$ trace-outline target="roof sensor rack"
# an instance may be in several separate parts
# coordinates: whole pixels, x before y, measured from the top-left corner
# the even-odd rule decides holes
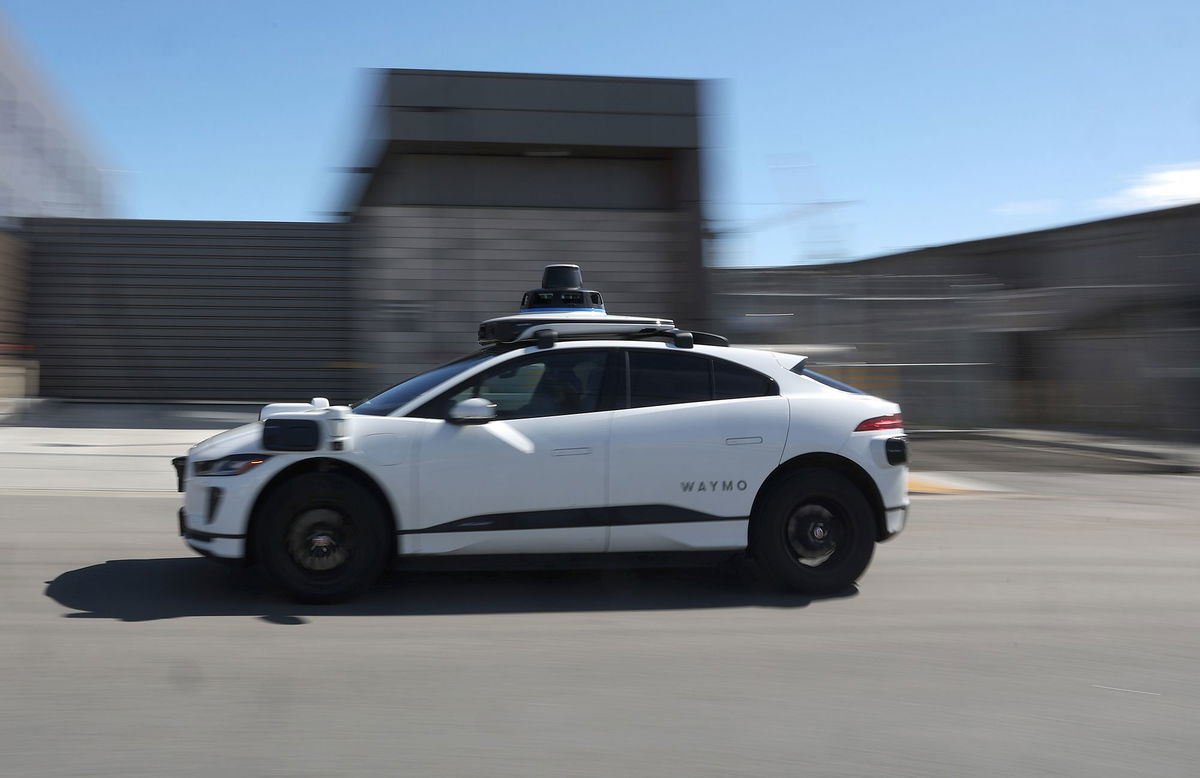
[[[662,339],[680,348],[692,348],[696,345],[727,346],[729,342],[721,336],[678,329],[673,321],[667,318],[612,315],[606,312],[601,293],[584,288],[579,265],[557,264],[545,266],[541,287],[527,291],[523,296],[519,314],[485,320],[479,327],[478,340],[482,346],[536,344],[538,348],[551,348],[558,342],[586,340],[617,340]]]
[[[726,347],[730,346],[728,339],[720,335],[698,331],[686,331],[675,328],[664,330],[648,330],[623,336],[618,339],[635,340],[661,339],[673,341],[681,348],[689,348],[695,345]],[[690,345],[680,345],[679,340],[681,336],[687,336],[690,340]]]
[[[699,345],[723,347],[729,347],[729,342],[728,338],[717,334],[697,331],[692,331],[692,335],[695,343]]]
[[[689,349],[694,347],[694,340],[692,332],[675,329],[667,333],[672,336],[675,347]]]

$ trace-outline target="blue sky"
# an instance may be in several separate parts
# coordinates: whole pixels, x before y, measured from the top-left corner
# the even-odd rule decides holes
[[[542,0],[401,2],[266,0],[0,0],[0,17],[110,170],[118,215],[136,218],[322,220],[338,207],[346,181],[337,169],[354,163],[370,83],[362,68],[391,67],[574,73],[714,79],[707,110],[710,216],[746,230],[727,245],[724,261],[758,265],[865,256],[911,247],[1009,233],[1200,199],[1200,5],[1193,0],[1150,2],[755,2],[546,2]],[[840,202],[804,209],[800,203]]]

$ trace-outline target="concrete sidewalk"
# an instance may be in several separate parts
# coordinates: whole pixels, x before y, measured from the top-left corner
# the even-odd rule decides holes
[[[83,428],[158,430],[223,430],[256,420],[258,413],[264,404],[197,402],[156,403],[88,402],[33,398],[0,402],[0,427]]]
[[[225,428],[198,430],[105,428],[97,427],[78,428],[29,426],[25,427],[0,426],[0,490],[66,491],[175,492],[176,485],[170,459],[185,453],[190,446]]]
[[[174,493],[176,486],[170,459],[185,453],[194,444],[221,431],[255,420],[260,406],[197,403],[147,404],[121,403],[84,403],[49,400],[30,400],[10,404],[7,415],[0,415],[0,491],[33,491]]]
[[[954,438],[968,440],[985,440],[1032,448],[1092,453],[1127,460],[1157,463],[1160,472],[1192,473],[1200,472],[1200,445],[1169,442],[1117,435],[1110,433],[1084,433],[1071,431],[1036,429],[1013,429],[997,428],[958,431],[952,430],[927,431],[913,430],[907,434],[917,439]]]

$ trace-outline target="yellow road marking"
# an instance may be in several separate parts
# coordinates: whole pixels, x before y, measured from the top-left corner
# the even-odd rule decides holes
[[[913,474],[909,475],[908,490],[910,494],[968,494],[977,493],[977,490],[955,486],[931,477]]]

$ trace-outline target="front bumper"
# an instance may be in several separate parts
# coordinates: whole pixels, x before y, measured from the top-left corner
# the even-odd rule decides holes
[[[185,487],[187,464],[187,456],[181,456],[173,458],[172,462],[177,478],[177,491],[181,492],[185,492]]]
[[[205,531],[189,527],[187,523],[187,514],[185,508],[180,508],[178,514],[178,527],[180,535],[192,550],[204,556],[214,558],[231,561],[245,560],[246,536],[215,533]]]
[[[892,508],[886,508],[884,512],[885,520],[885,534],[879,540],[887,540],[893,538],[905,528],[907,520],[907,514],[909,510],[909,504]]]

